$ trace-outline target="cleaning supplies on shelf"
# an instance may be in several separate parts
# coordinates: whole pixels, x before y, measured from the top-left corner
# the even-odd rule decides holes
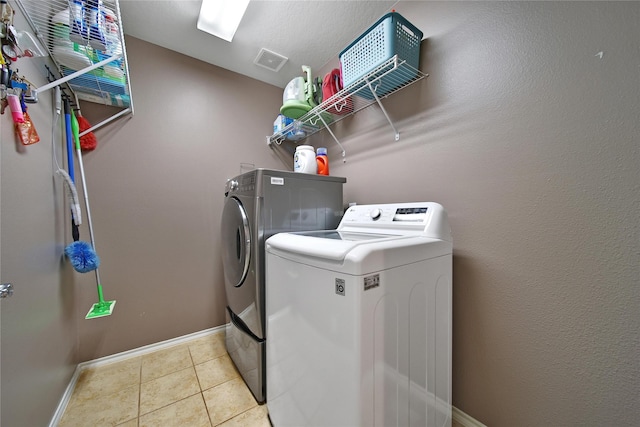
[[[283,104],[280,111],[283,115],[292,119],[296,119],[302,116],[316,106],[315,99],[311,85],[311,70],[309,66],[302,65],[302,69],[306,76],[297,76],[289,82],[285,88],[283,95]]]
[[[353,112],[353,101],[350,95],[347,95],[343,97],[336,97],[336,94],[342,90],[343,88],[340,69],[336,68],[325,75],[322,86],[323,94],[323,100],[331,103],[329,107],[325,109],[327,112],[338,115],[346,115]]]
[[[119,28],[117,22],[117,18],[114,12],[108,8],[104,8],[105,18],[105,32],[106,52],[107,56],[122,55],[122,45],[120,41],[119,32]],[[121,61],[118,61],[117,65],[120,66],[121,65]]]
[[[290,141],[299,141],[303,139],[307,136],[307,132],[305,131],[305,127],[301,121],[297,120],[293,120],[292,126],[290,131],[286,134],[285,138]]]
[[[318,80],[314,80],[309,66],[303,65],[302,68],[305,77],[300,76],[293,79],[286,85],[283,95],[283,103],[280,112],[287,117],[294,119],[298,119],[322,102],[322,97],[321,84]]]
[[[70,3],[71,7],[69,13],[69,38],[72,42],[80,44],[86,44],[88,38],[87,35],[87,30],[85,24],[85,9],[83,0],[73,0]]]
[[[329,162],[327,154],[327,148],[321,147],[317,149],[316,161],[317,165],[317,174],[322,175],[329,175]]]
[[[285,132],[285,128],[293,123],[294,119],[284,116],[283,114],[279,114],[274,122],[273,127],[273,133],[283,134]]]
[[[89,44],[95,50],[106,51],[106,45],[105,31],[106,21],[104,8],[102,0],[74,0],[70,3],[69,24],[70,30],[69,35],[69,39],[73,42],[83,45]]]
[[[285,139],[291,141],[297,141],[302,139],[306,137],[306,133],[304,130],[301,122],[297,120],[292,119],[281,114],[280,113],[274,122],[273,131],[274,134],[278,134],[284,136]]]
[[[317,172],[317,168],[316,155],[313,146],[309,145],[301,145],[296,148],[294,155],[294,172],[316,174]]]
[[[86,4],[88,17],[87,22],[89,43],[92,48],[101,51],[105,51],[107,46],[105,36],[105,31],[106,19],[102,0],[86,0]]]
[[[102,5],[102,0],[80,1],[85,18],[84,24],[89,30],[87,38],[83,39],[78,34],[80,25],[76,23],[78,12],[73,12],[74,8],[79,9],[79,5],[61,11],[52,16],[50,24],[54,27],[52,41],[52,55],[62,67],[63,76],[69,75],[90,66],[95,63],[117,55],[122,55],[123,51],[119,36],[119,29],[115,13]],[[79,87],[98,92],[104,91],[120,95],[126,95],[126,76],[124,71],[122,57],[73,79],[70,83],[75,89]]]

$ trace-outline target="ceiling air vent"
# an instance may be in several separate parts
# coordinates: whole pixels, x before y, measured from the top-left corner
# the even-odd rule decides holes
[[[275,72],[278,72],[286,62],[287,62],[288,58],[264,48],[262,48],[258,54],[254,61],[255,64]]]

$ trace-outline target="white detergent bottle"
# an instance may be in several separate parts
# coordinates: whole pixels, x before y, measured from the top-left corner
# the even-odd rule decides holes
[[[317,174],[317,169],[316,154],[313,146],[309,145],[301,145],[296,148],[294,155],[294,172]]]

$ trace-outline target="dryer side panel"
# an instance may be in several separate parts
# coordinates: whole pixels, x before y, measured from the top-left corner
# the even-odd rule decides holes
[[[298,179],[290,177],[277,177],[264,175],[262,184],[264,203],[263,219],[264,217],[265,240],[274,234],[282,232],[336,229],[343,215],[343,184],[338,182],[308,179]]]

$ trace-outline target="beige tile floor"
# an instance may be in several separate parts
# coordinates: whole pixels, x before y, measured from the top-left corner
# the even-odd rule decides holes
[[[224,342],[224,332],[218,332],[212,335],[156,352],[95,368],[84,370],[80,375],[68,405],[57,427],[105,427],[109,426],[128,427],[271,427],[266,405],[258,405],[227,354]],[[454,421],[451,427],[463,427]]]
[[[258,405],[227,354],[224,343],[224,332],[219,332],[212,335],[149,354],[94,368],[84,370],[80,375],[68,405],[59,423],[58,427],[101,427],[106,426],[133,427],[209,427],[213,426],[236,427],[270,427],[266,405]]]

